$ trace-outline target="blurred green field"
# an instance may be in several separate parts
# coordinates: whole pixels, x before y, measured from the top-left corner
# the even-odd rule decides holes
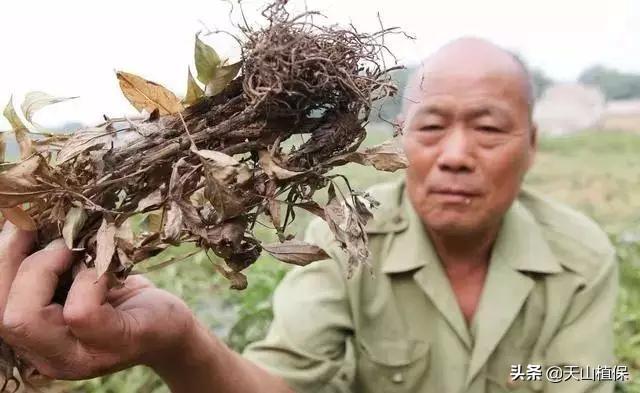
[[[631,366],[633,375],[640,379],[640,134],[600,132],[594,131],[571,136],[542,139],[536,164],[526,180],[528,185],[550,196],[567,203],[591,216],[605,228],[617,246],[620,256],[622,289],[620,293],[616,322],[616,351],[620,362]],[[200,255],[149,275],[158,285],[184,298],[204,322],[235,349],[240,350],[250,342],[262,338],[271,318],[271,293],[287,268],[268,257],[263,257],[249,270],[249,288],[242,292],[230,291],[225,281],[215,274],[206,255]],[[71,391],[92,393],[149,392],[167,392],[166,388],[149,370],[139,367],[107,377],[76,383]],[[385,174],[353,164],[340,169],[339,173],[346,175],[355,188],[362,189],[371,184],[392,179],[402,174]],[[374,129],[366,143],[375,144],[390,137],[390,131]],[[618,386],[618,392],[640,393],[640,380]],[[290,230],[301,235],[309,218],[301,214]],[[270,233],[262,228],[259,232],[265,238]],[[170,251],[177,253],[188,251],[183,248]]]

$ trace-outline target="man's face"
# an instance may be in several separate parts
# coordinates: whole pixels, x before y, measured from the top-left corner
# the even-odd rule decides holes
[[[423,87],[415,97],[418,101],[410,106],[404,126],[403,144],[409,163],[406,176],[407,190],[413,205],[427,227],[438,234],[464,235],[490,228],[500,220],[517,195],[523,178],[532,162],[535,149],[535,131],[530,122],[528,105],[522,82],[509,73],[480,73],[470,74],[441,71],[426,74],[421,81]]]

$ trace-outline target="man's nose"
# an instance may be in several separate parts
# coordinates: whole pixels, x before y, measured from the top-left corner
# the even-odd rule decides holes
[[[440,170],[451,172],[473,172],[475,169],[475,161],[472,154],[472,142],[470,136],[462,129],[451,130],[441,142],[441,149],[437,164]]]

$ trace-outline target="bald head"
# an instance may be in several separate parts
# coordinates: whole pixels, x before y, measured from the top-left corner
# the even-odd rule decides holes
[[[430,92],[430,89],[437,88],[433,82],[446,77],[458,78],[462,80],[494,80],[508,81],[510,88],[515,90],[516,95],[524,101],[528,107],[528,113],[531,117],[535,100],[533,87],[530,74],[523,62],[511,52],[501,48],[490,42],[479,38],[460,38],[446,45],[422,62],[420,66],[411,76],[404,92],[403,111],[405,115],[413,104],[420,101],[425,92]]]

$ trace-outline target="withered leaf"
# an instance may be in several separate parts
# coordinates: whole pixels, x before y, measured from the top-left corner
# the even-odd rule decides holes
[[[236,272],[232,270],[228,270],[218,264],[214,264],[214,266],[218,272],[231,282],[231,289],[240,290],[246,289],[248,284],[246,276],[240,272]]]
[[[232,217],[242,212],[244,207],[237,195],[224,184],[219,181],[207,171],[206,176],[205,196],[213,208],[217,216],[214,222],[221,222],[227,218]]]
[[[80,232],[85,224],[88,216],[86,212],[83,208],[73,206],[66,214],[64,226],[62,232],[63,238],[67,246],[67,248],[72,249],[74,248],[74,242]]]
[[[0,212],[7,220],[11,222],[17,227],[22,230],[29,231],[35,231],[37,228],[37,224],[29,214],[23,210],[19,206],[15,206],[10,208],[0,208]]]
[[[218,94],[223,91],[232,80],[236,77],[242,66],[242,62],[238,62],[236,63],[222,66],[217,68],[214,73],[213,78],[206,84],[206,88],[205,92],[207,96],[213,96]]]
[[[204,96],[204,92],[203,90],[193,77],[191,70],[188,70],[187,92],[185,97],[182,102],[187,105],[190,105],[196,102]]]
[[[218,54],[213,48],[201,41],[196,33],[195,42],[195,50],[194,52],[195,64],[197,72],[197,77],[199,81],[206,85],[212,80],[217,68],[221,65],[221,60]]]
[[[236,183],[242,183],[251,177],[251,172],[248,167],[229,155],[217,151],[209,150],[201,150],[191,149],[203,159],[209,175],[214,177],[219,182],[225,185],[230,185]]]
[[[47,106],[77,98],[79,97],[55,97],[40,91],[34,91],[28,93],[25,97],[21,107],[26,120],[31,123],[34,127],[30,128],[30,132],[39,133],[45,131],[34,123],[33,118],[36,112]]]
[[[22,159],[29,157],[34,151],[31,138],[30,139],[28,128],[19,116],[13,104],[13,97],[11,97],[3,113],[4,117],[9,121],[20,149],[20,154]]]
[[[62,148],[58,153],[56,159],[56,163],[59,165],[78,156],[80,154],[86,151],[88,152],[94,150],[99,149],[112,142],[113,138],[110,132],[107,131],[108,123],[99,127],[80,130],[73,134],[73,137],[67,140],[64,144]]]
[[[129,217],[120,225],[118,226],[114,237],[118,240],[123,240],[131,244],[133,244],[134,239],[134,235],[133,230],[131,223],[131,217]]]
[[[138,111],[146,110],[150,113],[158,109],[161,115],[175,114],[184,110],[184,108],[175,94],[163,86],[154,82],[145,79],[139,76],[129,73],[118,71],[117,76],[122,91],[125,96]]]
[[[34,197],[50,191],[50,187],[44,185],[39,183],[35,176],[41,170],[42,160],[42,156],[35,155],[19,163],[0,173],[0,207],[12,207],[33,200]]]
[[[303,174],[302,172],[296,172],[283,168],[276,163],[271,153],[267,150],[263,150],[259,152],[259,161],[260,165],[265,172],[270,178],[280,180],[285,180]]]
[[[328,161],[328,164],[338,164],[352,162],[373,167],[379,170],[393,172],[397,170],[406,168],[408,165],[408,161],[404,153],[396,140],[390,140],[380,144],[363,150],[365,151],[348,153],[335,157]]]
[[[5,161],[6,145],[5,139],[4,132],[0,131],[0,163],[2,163]]]
[[[163,234],[162,236],[164,240],[172,244],[178,244],[183,224],[183,214],[179,204],[175,201],[171,201],[169,209],[166,216],[166,220],[163,227]]]
[[[115,238],[117,227],[112,223],[110,223],[104,218],[101,225],[98,230],[96,239],[97,241],[96,258],[94,263],[98,277],[100,277],[108,271],[110,265],[116,249]]]
[[[160,188],[158,188],[144,198],[139,201],[136,211],[141,212],[150,207],[160,205],[162,201],[162,193]]]
[[[276,198],[277,185],[274,180],[269,180],[266,184],[265,196],[267,200],[267,212],[270,219],[272,223],[278,232],[279,236],[282,236],[281,219],[281,207],[280,203]]]
[[[350,277],[353,271],[354,267],[368,263],[369,253],[367,246],[368,238],[363,226],[366,224],[366,218],[360,216],[354,208],[350,206],[343,199],[336,196],[333,184],[331,184],[328,191],[329,197],[329,201],[324,209],[326,221],[335,238],[343,247],[346,251],[349,257],[348,275]]]
[[[218,223],[229,217],[231,217],[242,212],[243,208],[242,202],[231,188],[235,184],[250,178],[250,171],[245,165],[240,163],[232,157],[220,152],[207,150],[199,150],[192,148],[192,151],[199,155],[203,164],[205,180],[204,196],[211,205],[215,216],[211,221]]]
[[[408,161],[403,151],[398,144],[398,141],[394,140],[390,140],[381,144],[365,149],[364,153],[364,160],[366,164],[374,166],[378,170],[394,172],[399,169],[405,169],[408,165]]]
[[[207,245],[214,248],[221,245],[228,246],[235,250],[238,249],[243,239],[245,231],[247,227],[247,223],[246,219],[238,217],[224,222],[207,229],[207,237],[206,241]]]
[[[199,214],[194,206],[188,203],[183,200],[179,200],[177,203],[182,212],[183,219],[183,223],[190,232],[204,239],[208,238],[207,237],[207,232],[203,225],[203,221]]]
[[[357,213],[366,225],[367,221],[373,218],[373,214],[372,213],[369,209],[363,202],[361,198],[362,197],[355,197],[354,200],[355,208]]]
[[[116,250],[118,258],[120,265],[126,269],[127,269],[131,268],[134,264],[134,262],[129,256],[123,248],[117,247]]]
[[[265,250],[275,258],[284,262],[300,266],[305,266],[312,262],[329,258],[328,254],[320,247],[295,239],[279,243],[263,245],[263,249]]]
[[[326,221],[325,213],[324,208],[314,201],[308,201],[300,203],[299,203],[295,205],[295,206],[303,209],[321,218]]]

